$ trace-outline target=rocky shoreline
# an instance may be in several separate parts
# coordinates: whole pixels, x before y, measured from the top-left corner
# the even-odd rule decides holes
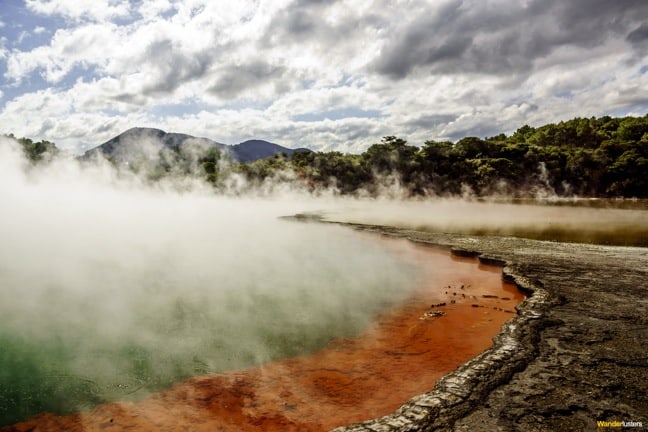
[[[625,422],[635,430],[648,429],[648,286],[648,249],[551,242],[507,237],[470,236],[424,232],[398,228],[353,224],[346,224],[355,228],[387,235],[407,238],[418,243],[448,247],[456,254],[477,256],[484,263],[504,265],[503,274],[529,295],[517,308],[517,315],[506,323],[490,348],[440,380],[432,391],[412,399],[391,415],[357,424],[336,428],[334,432],[430,431],[546,431],[613,430],[609,422]]]
[[[483,264],[473,257],[455,257],[442,248],[419,245],[402,238],[385,238],[371,233],[351,232],[347,228],[339,230],[357,239],[364,238],[363,245],[387,250],[416,273],[402,287],[402,296],[390,306],[383,308],[360,333],[352,337],[337,337],[317,351],[304,355],[280,359],[250,368],[192,377],[137,402],[119,401],[100,405],[92,409],[61,416],[43,412],[25,421],[0,428],[4,431],[138,431],[268,431],[323,431],[391,413],[406,400],[431,389],[440,378],[481,353],[492,345],[492,338],[515,313],[514,308],[525,298],[512,282],[502,281],[502,268]]]
[[[523,291],[528,297],[516,307],[517,313],[503,325],[492,346],[442,378],[437,378],[483,349],[475,350],[414,391],[394,398],[389,411],[412,395],[435,386],[430,392],[412,398],[390,415],[334,429],[335,432],[450,431],[608,431],[621,429],[642,430],[648,428],[648,284],[648,248],[606,246],[549,242],[508,237],[454,235],[368,225],[343,224],[373,234],[407,239],[418,244],[449,249],[457,256],[477,257],[482,263],[503,265],[503,277]],[[90,412],[64,417],[42,414],[27,422],[0,429],[16,431],[60,430],[73,431],[106,430],[213,430],[223,426],[219,416],[228,416],[234,426],[247,422],[250,430],[269,430],[270,423],[282,430],[306,430],[299,422],[307,418],[300,409],[325,411],[322,404],[303,405],[300,392],[285,392],[267,384],[259,384],[261,379],[271,379],[268,369],[259,368],[248,376],[242,372],[193,378],[151,397],[139,404],[125,402],[105,404]],[[344,404],[339,404],[340,388],[331,374],[344,386],[354,380],[339,380],[340,358],[335,357],[332,366],[320,374],[321,366],[307,364],[306,369],[320,375],[296,374],[320,391],[329,384],[324,394],[336,400],[335,408],[326,412],[325,418],[338,418],[337,423],[309,424],[310,430],[325,430],[337,425],[362,419],[364,415],[341,420],[336,414],[341,406],[358,406],[359,396],[353,388]],[[406,325],[407,333],[417,345],[413,352],[446,346],[427,335],[423,337]],[[364,367],[351,355],[347,360],[349,367],[364,371],[376,365],[371,352]],[[380,385],[360,391],[371,399],[380,398],[385,386]],[[258,397],[258,386],[270,389],[271,398],[266,405]],[[399,367],[422,366],[412,356],[401,361],[398,351]],[[430,369],[408,370],[406,376],[421,379]],[[321,223],[320,217],[304,215],[293,219]],[[423,309],[415,308],[414,320],[418,323],[422,312],[430,303],[428,298]],[[286,367],[298,360],[286,359],[280,370],[295,370]],[[394,376],[394,367],[384,368],[384,375]],[[278,407],[278,416],[270,415],[272,406]],[[488,334],[495,334],[504,317]],[[464,325],[450,325],[449,329],[463,329]],[[434,356],[448,357],[448,349]],[[459,339],[467,346],[464,333]]]

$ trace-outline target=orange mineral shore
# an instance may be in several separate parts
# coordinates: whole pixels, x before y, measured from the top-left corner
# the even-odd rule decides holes
[[[420,266],[422,275],[407,300],[377,317],[374,323],[355,339],[336,339],[325,348],[310,355],[280,360],[247,370],[191,378],[137,403],[121,402],[104,404],[91,411],[62,417],[44,413],[22,423],[2,428],[1,432],[16,431],[262,431],[325,431],[335,427],[389,414],[413,396],[431,391],[438,379],[489,347],[502,324],[513,316],[515,305],[524,298],[515,286],[502,280],[501,268],[480,264],[476,259],[455,257],[447,251],[414,244],[404,239],[383,239],[384,244]]]

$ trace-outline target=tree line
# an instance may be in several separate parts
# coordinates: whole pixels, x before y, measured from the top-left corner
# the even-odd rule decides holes
[[[466,137],[455,142],[430,140],[419,146],[409,145],[406,140],[395,136],[387,136],[360,154],[345,154],[337,151],[321,152],[298,152],[289,157],[281,155],[248,163],[221,163],[224,158],[211,152],[198,158],[199,174],[217,188],[224,187],[229,177],[234,174],[244,177],[250,185],[268,182],[295,182],[311,190],[333,189],[342,194],[378,195],[387,187],[397,187],[405,196],[449,196],[469,193],[478,197],[496,194],[522,197],[548,193],[563,196],[648,198],[648,115],[641,117],[621,117],[579,118],[539,127],[523,126],[510,135],[502,134],[488,138]],[[51,151],[53,144],[47,142],[35,143],[28,139],[20,139],[26,154],[32,160],[39,160],[44,152]]]
[[[608,116],[597,118],[580,118],[536,128],[524,125],[509,136],[502,134],[490,138],[466,137],[456,142],[429,140],[419,147],[410,145],[402,138],[387,136],[361,154],[345,154],[338,152],[314,152],[294,154],[291,159],[278,157],[257,161],[235,168],[250,180],[258,181],[287,170],[295,173],[295,177],[313,189],[334,187],[344,194],[363,193],[376,194],[385,181],[395,181],[408,196],[472,194],[479,196],[498,194],[513,196],[536,196],[541,193],[549,193],[561,196],[648,198],[648,115],[641,117],[612,118]]]

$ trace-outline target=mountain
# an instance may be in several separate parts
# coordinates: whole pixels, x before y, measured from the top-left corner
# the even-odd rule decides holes
[[[178,133],[169,133],[159,129],[149,128],[132,128],[96,147],[84,153],[83,158],[88,159],[100,154],[117,162],[128,163],[145,160],[159,160],[161,151],[168,150],[178,153],[188,150],[193,151],[198,150],[205,151],[214,148],[228,155],[234,161],[246,163],[284,153],[289,156],[295,152],[311,150],[302,148],[298,149],[292,149],[262,140],[251,140],[235,145],[227,145],[209,139]]]
[[[181,148],[199,148],[204,149],[215,148],[225,151],[228,146],[205,138],[197,138],[187,134],[169,133],[159,129],[149,128],[132,128],[94,148],[85,152],[82,158],[88,159],[100,154],[117,162],[126,163],[144,160],[158,160],[162,151],[167,150],[179,152]]]
[[[259,159],[263,159],[274,156],[278,154],[283,153],[289,156],[296,152],[308,152],[311,150],[304,148],[292,149],[262,140],[249,140],[239,144],[231,146],[231,149],[237,161],[244,163],[252,162]]]

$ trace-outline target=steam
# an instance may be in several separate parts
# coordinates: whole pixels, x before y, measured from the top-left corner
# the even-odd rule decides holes
[[[648,238],[648,221],[644,202],[631,209],[573,207],[574,202],[552,200],[553,206],[458,199],[396,200],[401,194],[398,179],[387,177],[375,187],[382,198],[335,198],[335,190],[317,190],[315,196],[284,176],[253,186],[236,174],[228,175],[220,196],[194,176],[166,176],[150,182],[128,169],[118,169],[102,159],[84,163],[60,157],[34,168],[24,159],[16,141],[0,138],[0,365],[0,425],[14,422],[46,410],[65,413],[114,399],[137,398],[189,376],[244,368],[274,359],[315,351],[336,337],[353,335],[364,329],[380,311],[404,298],[417,277],[416,269],[373,241],[340,226],[289,222],[279,217],[307,212],[322,214],[328,220],[386,225],[445,232],[525,236],[551,240],[595,241],[632,244]]]
[[[512,201],[499,199],[495,200],[438,199],[405,201],[375,200],[370,204],[355,202],[343,207],[332,208],[324,215],[327,220],[345,222],[393,226],[426,231],[478,235],[514,236],[543,240],[644,246],[648,246],[648,204],[644,201],[617,202],[603,200],[569,199],[562,200],[551,197],[545,200]]]
[[[135,398],[192,375],[244,368],[274,359],[306,353],[321,348],[334,337],[357,335],[382,309],[403,299],[417,275],[412,267],[371,241],[341,227],[285,221],[278,217],[320,208],[325,202],[289,196],[274,199],[215,196],[209,188],[196,183],[188,190],[160,183],[153,188],[115,170],[107,163],[85,164],[63,159],[31,169],[11,140],[0,141],[0,236],[2,243],[0,250],[0,403],[0,424],[9,423],[44,410],[67,412],[112,399]]]

